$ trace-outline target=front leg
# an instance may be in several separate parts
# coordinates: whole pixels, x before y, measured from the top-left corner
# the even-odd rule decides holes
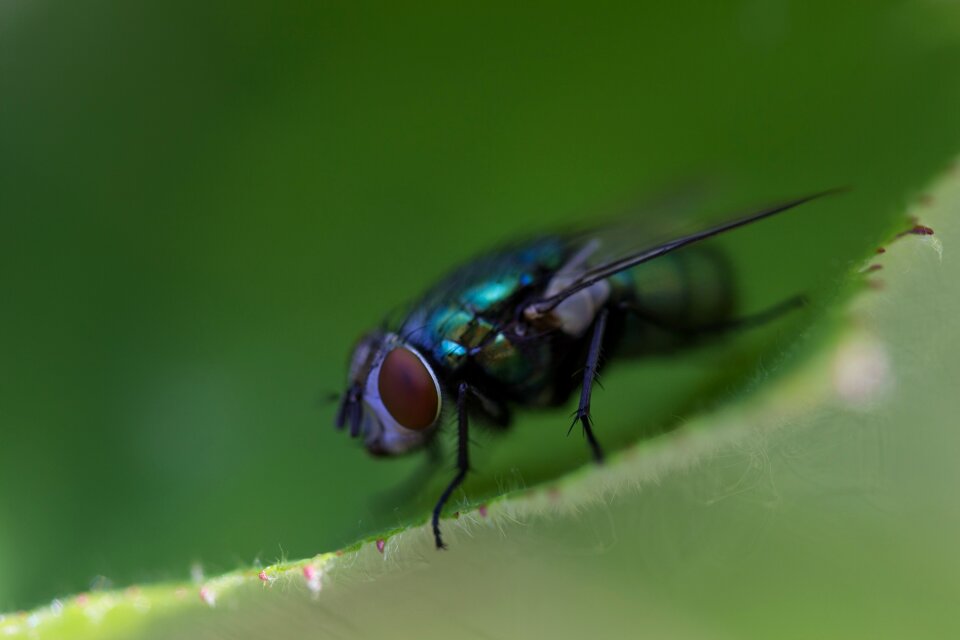
[[[609,312],[607,308],[602,308],[595,318],[592,337],[585,367],[579,406],[575,414],[571,429],[576,425],[578,421],[582,424],[584,432],[590,445],[596,463],[603,463],[604,454],[593,432],[590,414],[590,405],[593,383],[594,383],[599,362],[601,348],[606,326],[607,317]]]
[[[466,402],[468,393],[470,389],[466,382],[460,382],[458,389],[457,408],[458,412],[458,451],[457,466],[458,472],[442,494],[435,506],[432,517],[432,526],[437,549],[445,549],[447,545],[443,544],[439,525],[439,521],[443,508],[453,492],[464,480],[469,469],[468,419]]]

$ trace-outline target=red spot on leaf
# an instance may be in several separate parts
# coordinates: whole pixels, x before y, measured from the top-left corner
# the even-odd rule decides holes
[[[927,226],[919,224],[916,224],[916,220],[912,219],[915,225],[910,229],[906,231],[900,233],[895,237],[899,238],[908,235],[934,235],[933,229]]]

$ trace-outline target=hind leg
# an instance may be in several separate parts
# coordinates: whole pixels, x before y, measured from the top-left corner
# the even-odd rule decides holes
[[[805,295],[796,295],[759,312],[726,320],[690,326],[676,326],[658,317],[653,313],[633,303],[624,303],[621,308],[647,323],[663,331],[688,339],[704,338],[735,331],[745,330],[762,326],[806,305],[808,301]]]

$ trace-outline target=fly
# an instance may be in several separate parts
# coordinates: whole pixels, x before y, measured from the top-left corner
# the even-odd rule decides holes
[[[337,429],[348,427],[352,437],[362,437],[367,450],[375,456],[397,456],[429,446],[447,417],[457,420],[457,472],[437,501],[431,517],[436,548],[444,548],[439,522],[445,504],[470,471],[469,428],[476,419],[503,428],[510,424],[512,406],[539,408],[561,405],[579,388],[580,398],[570,429],[580,423],[595,462],[602,463],[604,455],[590,416],[593,385],[601,364],[601,352],[620,359],[667,353],[698,344],[730,329],[765,322],[803,302],[798,296],[751,317],[734,316],[736,293],[730,266],[722,252],[702,241],[789,210],[831,192],[822,192],[797,199],[685,235],[623,247],[624,231],[613,227],[578,233],[545,235],[492,252],[457,269],[415,302],[402,320],[364,335],[355,347],[350,361],[347,391],[342,395],[335,422]]]

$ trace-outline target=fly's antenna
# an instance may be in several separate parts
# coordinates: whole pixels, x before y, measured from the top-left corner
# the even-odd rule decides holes
[[[570,296],[618,273],[695,243],[705,240],[789,210],[803,204],[822,197],[847,191],[848,187],[839,187],[792,200],[713,227],[668,241],[664,243],[590,269],[582,275],[579,279],[563,290],[531,304],[526,308],[528,313],[537,316],[548,313]]]

